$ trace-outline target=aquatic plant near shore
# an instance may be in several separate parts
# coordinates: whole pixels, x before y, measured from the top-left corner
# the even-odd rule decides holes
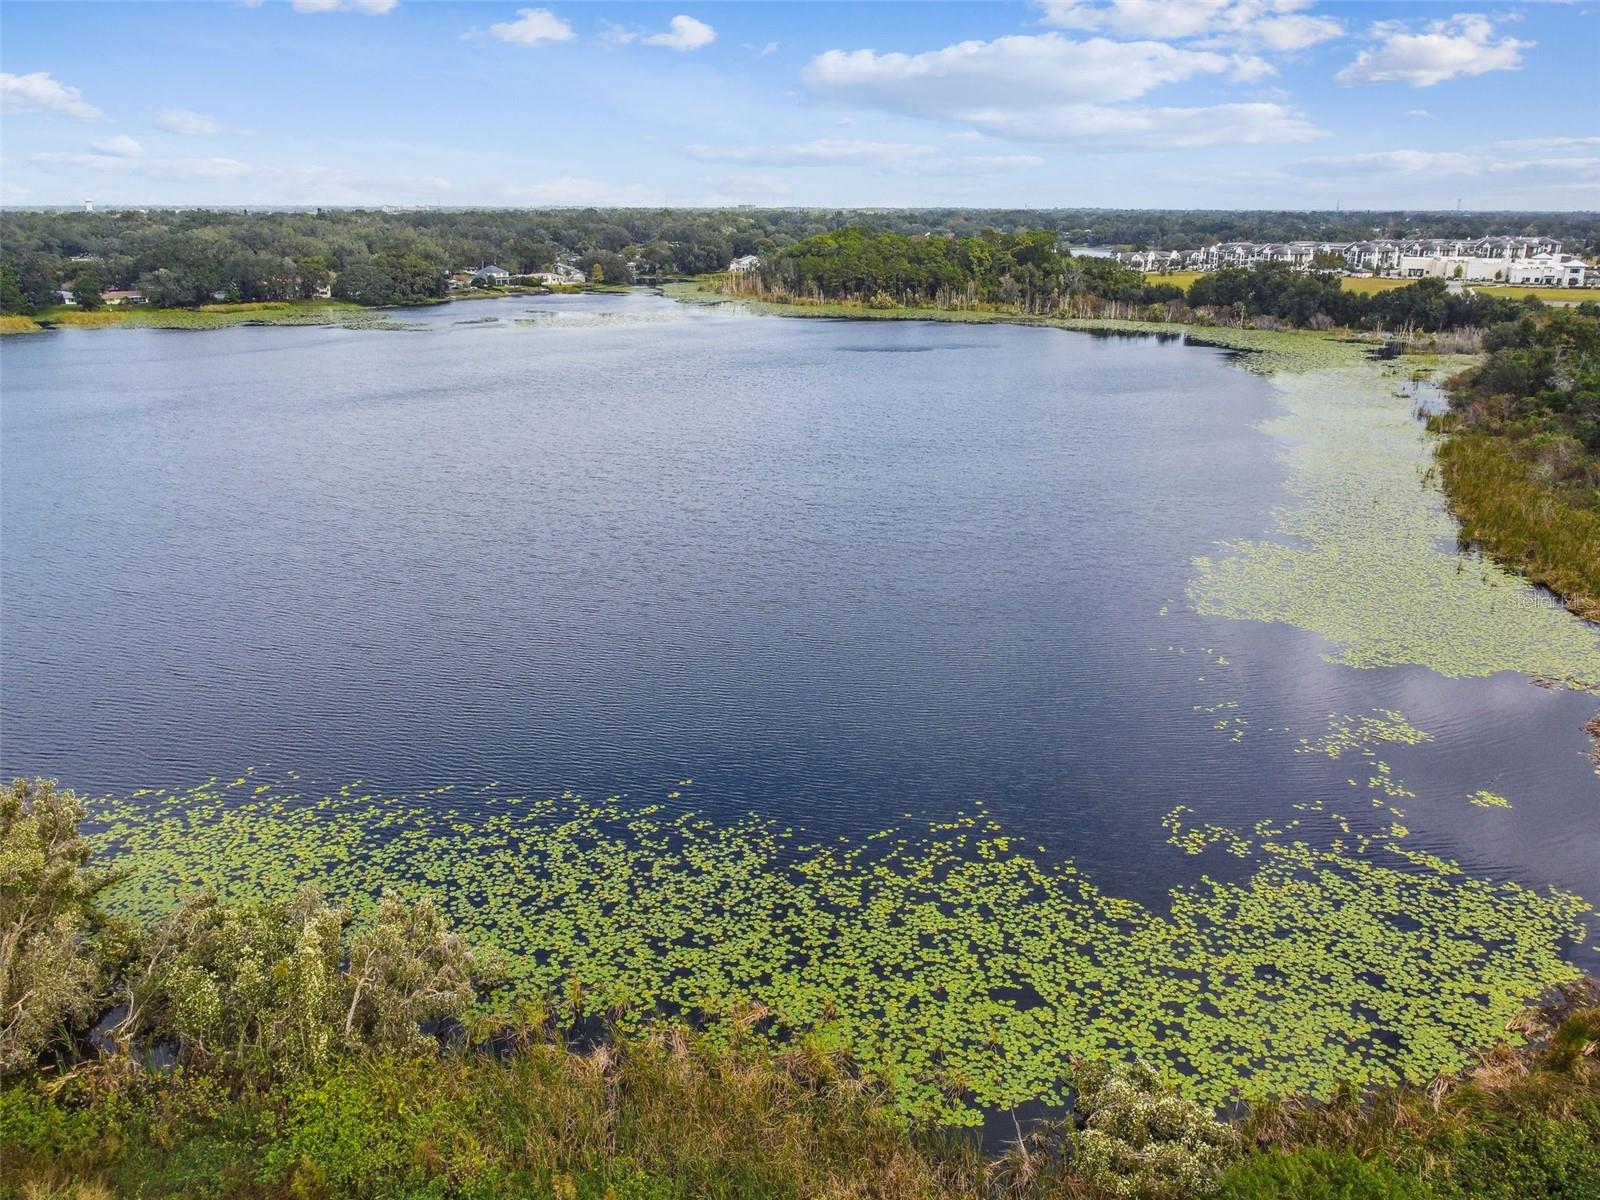
[[[1431,442],[1412,419],[1410,400],[1395,391],[1396,378],[1375,364],[1273,377],[1285,414],[1264,427],[1283,442],[1293,503],[1275,515],[1272,538],[1227,543],[1223,555],[1196,558],[1187,594],[1201,614],[1287,623],[1315,632],[1334,646],[1327,657],[1356,666],[1420,664],[1447,676],[1483,676],[1504,670],[1557,679],[1584,687],[1600,687],[1600,637],[1490,560],[1454,550],[1457,531],[1436,490],[1423,480],[1431,464]]]
[[[981,811],[918,831],[896,828],[859,841],[821,843],[756,816],[726,823],[660,805],[501,796],[496,788],[383,796],[353,785],[321,797],[248,774],[181,792],[158,791],[98,805],[97,846],[128,869],[105,899],[114,910],[150,917],[202,883],[231,896],[286,895],[308,880],[353,903],[393,885],[407,895],[439,895],[444,918],[476,941],[505,949],[514,986],[529,997],[558,997],[564,1021],[606,1012],[626,1027],[658,1013],[717,1013],[757,999],[771,1010],[771,1037],[802,1035],[821,1051],[847,1049],[907,1115],[971,1123],[981,1109],[1063,1098],[1063,1066],[1074,1057],[1144,1057],[1191,1097],[1216,1104],[1241,1091],[1325,1093],[1341,1077],[1373,1082],[1421,1081],[1459,1063],[1459,1046],[1490,1043],[1525,997],[1570,973],[1560,949],[1583,934],[1588,907],[1575,896],[1468,877],[1452,864],[1408,855],[1392,829],[1358,836],[1314,813],[1285,828],[1262,825],[1224,879],[1172,888],[1166,912],[1103,893],[1077,869],[1028,855]],[[1187,837],[1181,813],[1171,832]]]

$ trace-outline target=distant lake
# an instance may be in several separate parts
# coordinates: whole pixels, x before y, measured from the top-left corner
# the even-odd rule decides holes
[[[1324,662],[1325,643],[1296,629],[1195,615],[1182,601],[1191,561],[1221,540],[1260,535],[1286,497],[1273,441],[1255,425],[1272,414],[1272,388],[1215,348],[1036,328],[779,319],[637,295],[490,300],[396,313],[411,329],[70,330],[4,341],[0,770],[49,775],[90,794],[180,785],[253,767],[398,790],[493,781],[520,792],[657,795],[692,777],[683,802],[713,813],[758,812],[826,834],[856,834],[985,802],[998,821],[1118,893],[1153,902],[1193,864],[1164,843],[1163,814],[1183,802],[1204,820],[1243,826],[1345,788],[1349,765],[1294,750],[1336,715],[1396,708],[1435,740],[1384,753],[1407,784],[1411,844],[1480,872],[1600,898],[1600,791],[1582,729],[1596,701],[1510,676],[1449,681],[1420,668],[1354,669]],[[1230,702],[1281,735],[1230,739],[1217,723]],[[1464,808],[1460,796],[1487,785],[1515,800],[1508,811]]]

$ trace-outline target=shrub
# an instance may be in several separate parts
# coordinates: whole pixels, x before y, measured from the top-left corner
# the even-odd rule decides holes
[[[1275,1152],[1255,1155],[1232,1166],[1219,1180],[1217,1200],[1431,1200],[1433,1193],[1419,1178],[1401,1173],[1386,1163],[1365,1160],[1348,1151],[1315,1147],[1288,1153]]]
[[[85,812],[79,797],[47,780],[18,778],[0,793],[0,1075],[31,1067],[45,1050],[66,1043],[96,1015],[117,953],[117,938],[97,940],[92,936],[110,925],[93,900],[108,878],[86,869],[90,849],[76,829]]]
[[[1174,1094],[1149,1067],[1137,1064],[1092,1064],[1075,1071],[1076,1116],[1063,1127],[1063,1148],[1068,1168],[1099,1193],[1134,1200],[1182,1200],[1207,1192],[1237,1150],[1237,1135],[1231,1126],[1217,1121],[1210,1110]]]

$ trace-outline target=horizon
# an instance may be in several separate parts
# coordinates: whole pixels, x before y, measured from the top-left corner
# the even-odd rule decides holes
[[[1034,0],[1030,3],[830,6],[791,4],[430,3],[419,0],[246,0],[242,3],[59,3],[13,0],[0,9],[0,204],[14,209],[159,208],[550,210],[569,208],[978,209],[1483,213],[1600,211],[1600,89],[1593,81],[1596,5],[1321,3],[1310,0]]]

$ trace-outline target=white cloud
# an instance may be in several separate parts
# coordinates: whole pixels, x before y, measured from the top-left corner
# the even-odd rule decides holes
[[[1161,86],[1204,75],[1223,75],[1239,70],[1238,60],[1220,53],[1184,49],[1159,42],[1075,41],[1056,33],[960,43],[918,55],[832,50],[812,59],[802,77],[815,94],[907,115],[957,121],[989,134],[1021,140],[1057,142],[1109,149],[1150,149],[1303,141],[1323,136],[1322,131],[1283,104],[1259,102],[1190,107],[1120,107],[1113,102],[1135,99]]]
[[[203,179],[210,180],[233,179],[256,174],[257,168],[234,159],[222,157],[178,158],[149,158],[100,151],[93,153],[46,152],[33,155],[30,161],[43,164],[69,166],[117,172],[124,172],[178,179]]]
[[[136,140],[127,134],[119,134],[107,139],[94,143],[93,149],[100,154],[129,158],[142,157],[145,152],[143,146]]]
[[[1481,14],[1456,14],[1447,19],[1429,21],[1417,33],[1404,23],[1391,21],[1374,23],[1368,34],[1377,44],[1363,51],[1334,77],[1339,83],[1348,85],[1399,82],[1415,87],[1429,87],[1458,76],[1476,76],[1490,71],[1518,69],[1522,64],[1522,51],[1534,45],[1508,36],[1496,37],[1491,19]]]
[[[196,136],[216,134],[223,131],[223,125],[216,117],[182,108],[164,108],[157,113],[153,122],[160,128],[173,133],[189,136]]]
[[[1600,136],[1550,136],[1497,142],[1495,147],[1505,149],[1558,149],[1600,146]]]
[[[1432,113],[1425,109],[1412,109],[1407,111],[1404,115],[1408,118],[1419,119],[1431,119]]]
[[[1030,169],[1044,165],[1044,158],[1030,154],[956,156],[941,152],[936,146],[922,144],[839,139],[814,139],[804,142],[763,145],[717,146],[693,145],[685,148],[687,153],[697,160],[774,167],[821,165],[877,166],[888,172],[922,175],[975,176]]]
[[[1282,52],[1296,51],[1342,35],[1344,27],[1335,19],[1305,13],[1312,0],[1041,0],[1046,23],[1065,28],[1100,31],[1126,37],[1180,40],[1200,37],[1221,46],[1246,46]]]
[[[769,166],[791,166],[805,164],[879,163],[933,153],[932,147],[917,144],[853,139],[818,138],[806,141],[760,145],[716,145],[694,144],[685,147],[686,154],[700,161]]]
[[[573,39],[575,35],[571,25],[547,9],[526,8],[518,10],[516,20],[491,24],[488,35],[498,40],[519,45],[531,46],[543,42],[563,42]]]
[[[975,114],[969,119],[993,133],[1015,139],[1054,142],[1104,150],[1192,149],[1229,145],[1249,145],[1309,141],[1328,135],[1289,107],[1276,103],[1251,102],[1195,107],[1118,107],[1091,105],[1070,105],[1036,112]]]
[[[0,71],[0,112],[9,113],[42,112],[87,121],[102,119],[104,114],[100,109],[83,100],[79,89],[61,83],[53,78],[50,72],[41,71],[23,75]]]
[[[1232,59],[1232,67],[1229,73],[1229,79],[1238,82],[1255,82],[1278,74],[1277,68],[1261,57],[1250,55],[1235,55]]]
[[[1411,174],[1457,175],[1476,172],[1480,164],[1473,156],[1456,152],[1443,152],[1412,149],[1400,149],[1339,156],[1333,156],[1307,160],[1300,164],[1301,170],[1311,174],[1343,175],[1376,172]]]
[[[696,144],[685,147],[686,154],[699,161],[770,167],[817,165],[877,166],[889,171],[927,175],[980,175],[1042,167],[1044,158],[1029,154],[951,156],[927,144],[853,139],[818,138],[799,142],[716,146]]]
[[[386,15],[397,6],[398,0],[291,0],[294,10],[301,13],[352,12],[368,15]]]
[[[1453,180],[1510,178],[1522,186],[1569,188],[1600,181],[1600,157],[1537,158],[1497,158],[1480,153],[1399,149],[1306,160],[1296,165],[1297,174],[1335,178],[1381,179],[1449,179]]]
[[[1133,99],[1161,86],[1204,74],[1223,74],[1233,65],[1227,55],[1182,49],[1159,42],[1116,42],[1098,38],[1080,42],[1051,33],[1002,37],[991,41],[966,41],[916,55],[832,49],[814,58],[803,71],[804,82],[814,93],[919,115],[958,118],[963,110],[978,108],[1027,109],[1062,103],[1101,103]]]
[[[716,34],[712,26],[687,15],[677,15],[670,20],[668,31],[644,37],[644,44],[664,47],[681,52],[695,51],[709,45],[715,40]]]

